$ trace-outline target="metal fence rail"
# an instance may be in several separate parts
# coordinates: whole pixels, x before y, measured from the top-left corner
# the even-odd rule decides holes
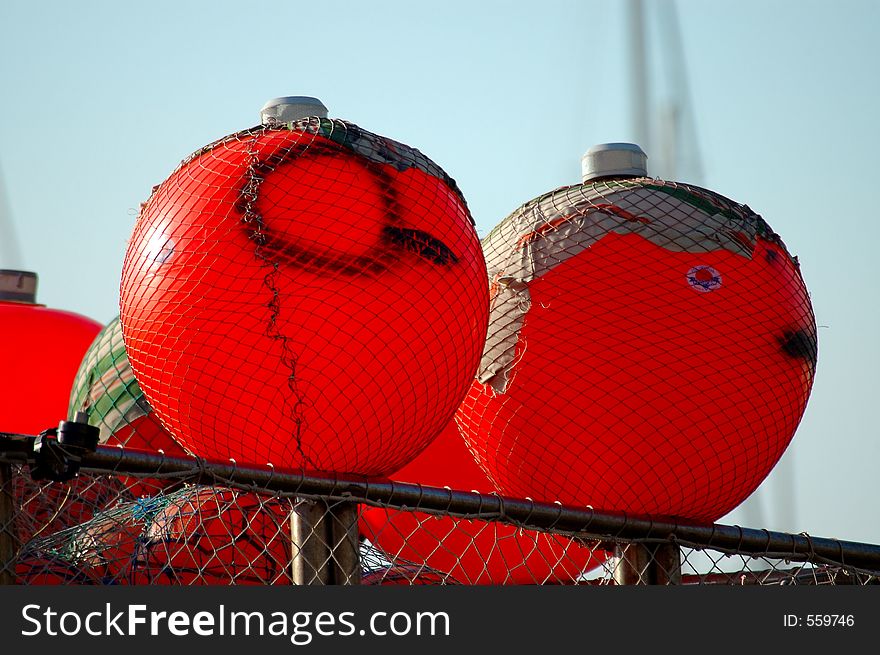
[[[880,546],[876,545],[733,526],[647,519],[489,494],[345,476],[327,476],[187,458],[107,447],[82,455],[77,476],[66,482],[33,481],[29,470],[33,437],[0,434],[0,582],[24,584],[710,584],[745,585],[802,584],[875,584],[880,582]]]

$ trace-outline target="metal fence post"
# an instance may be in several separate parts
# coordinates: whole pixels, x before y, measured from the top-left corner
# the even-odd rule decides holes
[[[292,576],[294,585],[327,585],[329,581],[329,572],[330,548],[326,534],[325,518],[328,508],[325,502],[298,499],[290,516],[292,544]]]
[[[292,558],[292,571],[293,583],[297,585],[347,585],[360,584],[360,572],[358,526],[358,507],[356,503],[337,502],[330,506],[327,501],[298,499],[291,515]]]
[[[358,585],[361,581],[360,548],[358,525],[359,512],[357,503],[345,501],[337,503],[330,509],[329,516],[332,528],[331,532],[332,544],[331,561],[334,565],[333,583],[340,585]]]
[[[615,544],[615,554],[616,562],[613,575],[615,583],[619,585],[668,585],[681,584],[681,573],[680,550],[676,543],[672,542],[654,543],[633,543]]]
[[[682,583],[681,558],[681,552],[679,546],[674,542],[657,543],[653,548],[653,555],[655,567],[654,574],[655,584],[664,585],[677,585]]]
[[[14,503],[12,483],[12,467],[10,463],[0,462],[0,585],[10,585],[15,584],[15,564],[17,556],[17,541],[14,528]]]

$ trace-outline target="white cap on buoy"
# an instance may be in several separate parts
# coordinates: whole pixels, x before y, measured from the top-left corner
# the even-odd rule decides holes
[[[273,123],[285,123],[312,116],[324,118],[328,117],[328,108],[317,98],[305,96],[288,96],[275,98],[266,102],[260,112],[262,124],[267,125]]]
[[[638,145],[630,143],[608,143],[592,146],[582,158],[582,181],[587,182],[598,178],[627,176],[632,177],[642,177],[647,176],[647,156]]]

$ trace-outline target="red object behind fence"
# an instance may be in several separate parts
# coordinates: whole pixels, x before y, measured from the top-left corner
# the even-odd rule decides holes
[[[603,562],[609,553],[562,536],[532,531],[496,521],[488,522],[371,507],[362,511],[361,530],[366,538],[395,560],[408,564],[409,571],[422,565],[436,577],[439,572],[445,573],[450,584],[506,584],[568,583]],[[454,422],[450,422],[437,439],[417,458],[392,476],[396,481],[485,493],[494,491],[490,482],[467,449]]]
[[[292,504],[287,500],[267,498],[226,488],[193,487],[171,495],[167,504],[152,520],[131,566],[130,579],[133,584],[186,585],[255,585],[290,584],[292,548],[289,521]]]
[[[142,210],[126,255],[121,284],[121,319],[128,355],[144,393],[164,425],[181,444],[199,456],[251,464],[375,475],[386,475],[415,457],[447,424],[471,383],[484,344],[488,307],[484,259],[469,212],[453,181],[420,152],[338,120],[312,118],[279,127],[264,126],[233,135],[198,151],[159,186]]]
[[[19,556],[15,563],[16,584],[30,586],[81,585],[99,585],[103,583],[90,566],[75,564],[55,554],[40,552],[28,552]]]
[[[76,313],[47,307],[36,303],[37,275],[31,272],[2,270],[0,274],[0,389],[0,432],[35,435],[68,419],[68,401],[75,375],[83,356],[102,327],[98,322]],[[77,479],[43,488],[43,484],[32,480],[26,470],[13,479],[15,500],[20,510],[15,517],[15,533],[23,543],[38,533],[44,535],[91,518],[95,503],[113,496],[113,485],[88,479]]]
[[[79,314],[36,304],[36,275],[28,272],[2,270],[0,274],[0,355],[2,363],[2,374],[0,378],[0,431],[27,434],[37,434],[45,429],[57,427],[60,421],[68,419],[68,401],[74,378],[83,356],[102,327],[100,323]]]

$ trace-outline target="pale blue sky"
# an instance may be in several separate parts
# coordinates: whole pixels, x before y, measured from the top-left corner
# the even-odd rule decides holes
[[[117,312],[119,272],[138,206],[184,156],[214,139],[258,123],[261,104],[279,95],[320,96],[333,115],[421,149],[458,181],[483,235],[521,203],[560,185],[579,181],[579,157],[593,143],[632,140],[625,2],[545,0],[541,3],[446,0],[434,3],[393,1],[311,3],[166,0],[136,3],[1,0],[0,5],[0,78],[4,88],[0,125],[0,163],[20,254],[0,248],[0,266],[38,271],[41,302],[108,322]],[[806,416],[780,468],[746,507],[723,519],[727,522],[880,543],[876,474],[880,445],[876,414],[880,303],[874,269],[880,234],[876,217],[880,106],[878,83],[880,2],[868,0],[803,1],[679,0],[678,9],[690,99],[689,119],[703,163],[703,176],[685,162],[676,175],[746,203],[763,216],[799,258],[820,326],[818,375]],[[661,30],[666,0],[646,0],[652,91],[657,109],[682,98],[683,89]],[[784,492],[787,485],[794,490],[793,514]]]

